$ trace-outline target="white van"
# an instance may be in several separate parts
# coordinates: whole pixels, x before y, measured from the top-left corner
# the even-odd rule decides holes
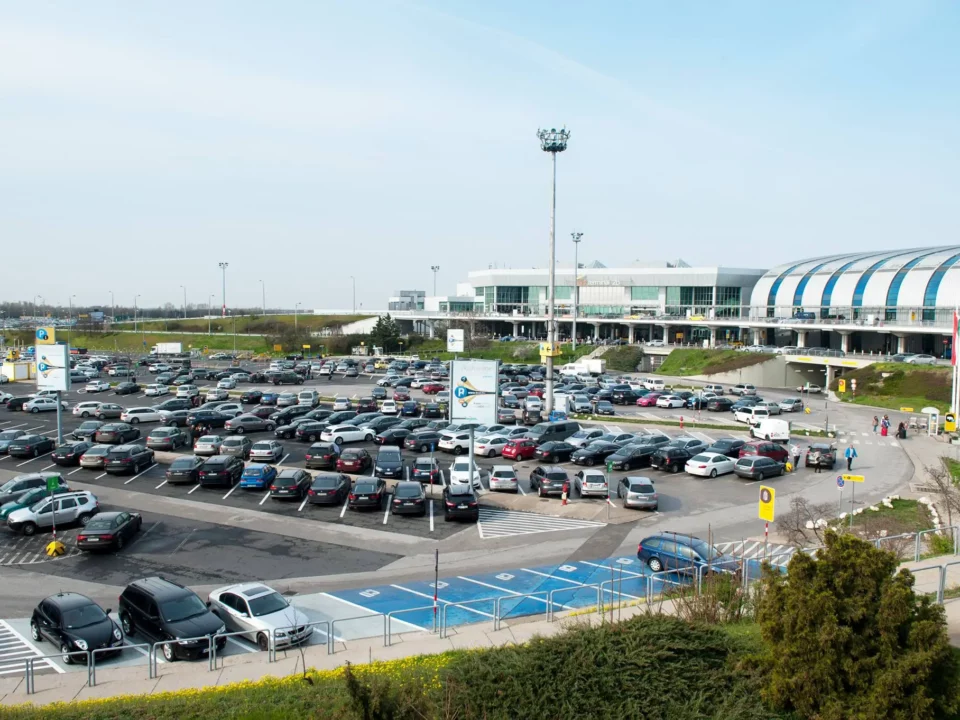
[[[790,422],[786,420],[768,418],[760,420],[756,425],[751,427],[750,432],[752,437],[769,441],[780,442],[788,442],[790,439]]]
[[[760,422],[769,418],[769,409],[761,407],[747,407],[738,409],[735,413],[735,421],[747,423],[752,426],[760,423]]]
[[[664,391],[666,387],[665,383],[662,379],[656,378],[646,378],[643,382],[645,388],[650,391]]]
[[[300,405],[307,405],[313,407],[319,404],[319,394],[316,389],[301,390],[297,396],[299,406]]]
[[[722,396],[724,393],[724,389],[722,385],[716,384],[707,384],[703,386],[703,390],[706,394],[707,391],[717,394],[715,395]]]

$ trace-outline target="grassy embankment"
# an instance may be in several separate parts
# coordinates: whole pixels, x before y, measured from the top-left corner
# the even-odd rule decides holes
[[[468,345],[464,353],[459,353],[460,358],[469,358],[493,360],[499,360],[503,363],[540,364],[539,344],[534,342],[493,342],[485,340],[476,340]],[[442,360],[454,359],[454,354],[446,352],[446,340],[427,340],[412,348],[410,352],[417,354],[423,359],[436,357]],[[580,345],[573,353],[571,344],[566,344],[561,347],[563,355],[555,359],[555,366],[571,362],[590,353],[595,347]]]
[[[764,353],[755,353],[732,350],[686,349],[674,349],[655,372],[659,374],[679,377],[697,375],[710,375],[738,370],[762,363],[776,356]]]
[[[846,372],[843,377],[846,381],[847,391],[840,396],[843,402],[847,402],[896,410],[905,407],[913,408],[912,412],[919,413],[923,407],[933,406],[945,412],[949,409],[951,382],[950,368],[944,367],[921,366],[904,363],[875,363],[866,367]],[[853,379],[858,381],[855,396],[851,391]],[[836,392],[839,388],[836,379],[829,389]]]
[[[323,315],[301,314],[296,317],[292,315],[247,316],[236,318],[237,333],[276,334],[282,326],[296,326],[315,330],[347,324],[373,316],[360,314],[354,315]],[[208,333],[208,322],[212,323],[213,332],[233,333],[233,318],[214,318],[210,321],[205,318],[191,318],[189,319],[149,320],[137,322],[137,329],[177,332]],[[133,330],[133,321],[119,324],[120,329]]]

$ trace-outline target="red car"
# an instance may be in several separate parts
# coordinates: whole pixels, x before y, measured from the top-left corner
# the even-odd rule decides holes
[[[410,400],[410,396],[409,391],[405,388],[397,388],[393,394],[393,400],[399,402],[404,402]]]
[[[502,449],[502,457],[506,459],[518,460],[531,459],[535,456],[537,446],[534,440],[530,439],[522,438],[509,441]]]
[[[742,446],[739,453],[739,457],[762,456],[770,458],[782,463],[786,462],[789,456],[788,449],[774,442],[766,441],[754,441],[746,443]]]
[[[372,459],[368,452],[362,449],[347,449],[342,452],[336,463],[336,470],[343,472],[358,473],[363,472],[370,468],[372,464]]]
[[[542,398],[544,394],[544,389],[537,387],[538,388],[533,388],[529,390],[529,396],[533,396]]]
[[[378,411],[379,407],[375,399],[371,397],[363,397],[357,402],[356,411],[359,414]]]
[[[432,394],[436,394],[446,389],[444,385],[440,383],[433,382],[429,382],[422,385],[420,389],[423,393],[428,395]]]
[[[656,392],[651,392],[637,400],[636,405],[644,407],[652,406],[656,406],[656,400],[663,394]]]

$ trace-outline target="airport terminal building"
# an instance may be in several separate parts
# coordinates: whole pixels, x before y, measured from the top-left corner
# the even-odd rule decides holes
[[[843,254],[791,262],[768,270],[716,267],[692,267],[683,262],[610,269],[598,263],[578,268],[556,268],[556,315],[559,338],[570,338],[576,304],[577,338],[620,338],[633,342],[662,340],[668,343],[749,344],[831,348],[851,352],[921,352],[947,358],[952,352],[953,311],[960,297],[960,246]],[[453,296],[425,297],[422,309],[395,312],[396,318],[429,328],[444,320],[466,321],[477,332],[495,336],[546,337],[548,269],[493,269],[470,271]]]

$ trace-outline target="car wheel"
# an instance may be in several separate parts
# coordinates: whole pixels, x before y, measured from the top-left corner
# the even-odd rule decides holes
[[[84,420],[85,419],[89,417],[89,413],[85,411],[81,413],[81,416]]]
[[[39,412],[39,408],[35,407],[33,408],[32,408],[31,412],[34,413],[34,414]]]
[[[450,522],[452,518],[451,517],[451,516],[445,513],[444,516],[444,521],[446,522]]]
[[[338,436],[334,440],[337,445],[342,445],[343,441],[343,438]]]
[[[122,535],[118,535],[116,543],[116,547],[117,551],[121,550],[123,547],[125,543],[124,539]]]
[[[32,619],[30,622],[30,630],[32,639],[37,642],[42,642],[43,638],[36,623]]]
[[[67,665],[73,664],[73,658],[70,654],[70,648],[65,644],[61,644],[60,648],[61,658],[63,663]]]
[[[428,446],[424,444],[422,444],[419,449],[419,452],[424,453],[428,450]]]
[[[257,636],[257,643],[258,647],[261,651],[265,652],[269,650],[269,640],[268,636],[264,633],[259,633]]]
[[[241,435],[244,434],[245,431],[243,427],[242,426],[238,426],[235,431],[236,433]]]
[[[718,473],[716,469],[712,469],[710,473],[710,477],[712,478],[716,478]]]
[[[162,650],[164,658],[167,662],[172,662],[176,660],[172,644],[168,643],[164,644]]]
[[[782,476],[784,473],[784,468],[782,467],[781,466],[778,470],[778,476]]]
[[[679,465],[675,464],[671,464],[673,465],[670,465],[670,472],[674,474],[678,473],[680,468],[679,469]]]
[[[663,571],[663,564],[659,559],[655,557],[651,557],[648,561],[648,566],[654,573]]]
[[[38,457],[39,453],[39,450],[36,448],[35,447],[32,451],[33,456],[34,458]]]
[[[37,527],[35,523],[31,522],[27,522],[22,526],[21,531],[24,536],[32,536],[37,532]]]
[[[372,434],[367,434],[364,439],[366,443],[367,442],[372,442],[374,437]]]
[[[586,458],[585,463],[588,467],[592,467],[595,463],[595,460],[592,458]]]
[[[88,522],[92,515],[88,513],[84,513],[78,516],[78,521],[81,526],[85,526]]]

